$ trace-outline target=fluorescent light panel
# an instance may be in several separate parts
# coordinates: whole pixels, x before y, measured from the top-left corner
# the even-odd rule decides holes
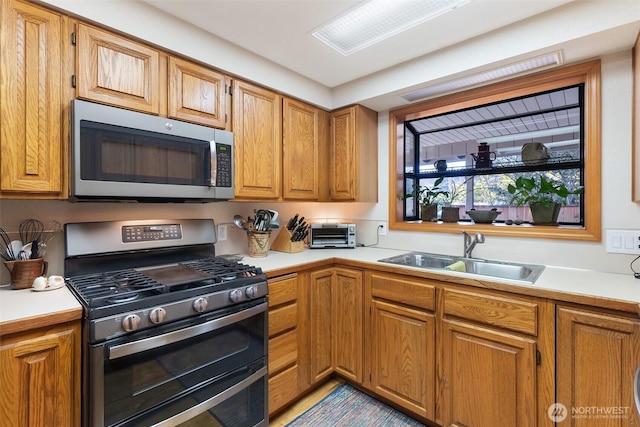
[[[579,132],[580,128],[577,124],[572,126],[569,126],[525,132],[510,135],[506,135],[494,137],[480,138],[477,142],[496,143],[518,141],[529,139],[553,136],[571,133]]]
[[[346,56],[411,28],[452,10],[471,1],[469,0],[407,0],[403,1],[391,0],[372,0],[336,18],[312,33],[312,35],[339,52]]]
[[[502,80],[519,75],[530,73],[562,64],[562,56],[559,51],[547,55],[534,58],[484,72],[479,73],[433,86],[427,87],[402,96],[406,100],[410,102],[437,96],[462,90],[488,83]]]

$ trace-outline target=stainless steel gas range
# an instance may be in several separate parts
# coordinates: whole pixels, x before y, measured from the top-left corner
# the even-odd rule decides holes
[[[65,275],[68,286],[83,306],[83,425],[92,427],[115,426],[266,426],[268,422],[267,393],[267,281],[261,269],[215,256],[215,226],[212,220],[160,220],[81,223],[65,224]]]

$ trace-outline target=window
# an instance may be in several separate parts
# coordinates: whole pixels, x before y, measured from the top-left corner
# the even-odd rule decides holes
[[[396,169],[391,174],[395,198],[390,198],[392,217],[391,226],[396,229],[453,232],[469,228],[491,234],[590,240],[600,240],[600,163],[599,60],[522,78],[436,99],[390,112],[391,152],[396,154]],[[507,186],[519,177],[542,177],[551,180],[561,180],[570,190],[584,186],[584,194],[570,197],[568,204],[561,209],[558,226],[531,225],[529,207],[511,205]],[[437,214],[438,221],[422,220],[419,201],[414,192],[416,188],[433,187],[435,183],[449,195],[440,201],[459,210],[460,222],[443,222],[442,211]],[[501,212],[493,224],[473,223],[465,212],[470,209],[488,210],[493,208]]]

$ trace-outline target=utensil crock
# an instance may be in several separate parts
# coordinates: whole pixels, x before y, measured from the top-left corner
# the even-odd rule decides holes
[[[43,258],[39,258],[35,259],[10,261],[3,262],[5,266],[11,274],[11,289],[25,289],[31,287],[36,277],[41,276],[46,276],[48,268],[48,262],[43,260]]]

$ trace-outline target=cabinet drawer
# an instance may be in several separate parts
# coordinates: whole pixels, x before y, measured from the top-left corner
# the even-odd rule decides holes
[[[435,304],[435,286],[406,277],[394,275],[389,275],[373,273],[371,277],[372,291],[372,296],[378,298],[389,300],[404,304],[431,310],[434,310]]]
[[[296,303],[284,306],[269,311],[269,316],[268,323],[269,321],[268,332],[270,338],[281,333],[289,329],[295,328],[297,324],[297,304]]]
[[[268,385],[269,414],[272,414],[298,397],[298,369],[296,365],[279,374],[269,378]]]
[[[538,304],[490,294],[444,289],[444,314],[458,317],[531,335],[537,335],[537,322]]]
[[[290,302],[295,301],[297,297],[297,286],[298,282],[296,274],[291,275],[270,279],[268,283],[269,297],[269,302],[268,300],[269,307],[274,307]]]
[[[275,374],[291,365],[296,364],[298,356],[297,331],[293,329],[293,331],[283,334],[268,341],[269,360],[268,365],[269,374],[271,375]]]

